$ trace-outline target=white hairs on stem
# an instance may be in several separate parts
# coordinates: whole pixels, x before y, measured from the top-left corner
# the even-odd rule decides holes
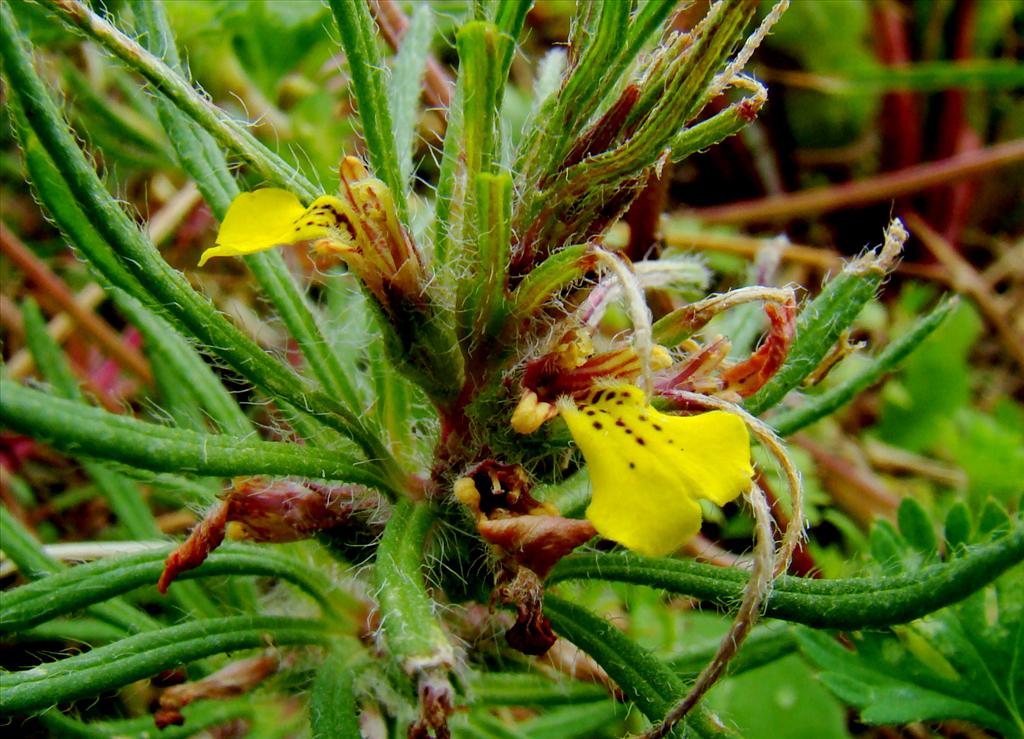
[[[623,293],[633,327],[633,345],[641,364],[641,375],[643,382],[643,388],[648,397],[653,393],[653,384],[652,356],[654,345],[651,313],[645,299],[642,286],[638,277],[622,258],[597,246],[594,252],[602,263],[614,274]]]
[[[773,570],[775,551],[771,512],[763,491],[754,483],[744,496],[754,515],[756,536],[753,563],[750,579],[744,589],[742,600],[731,627],[721,642],[713,659],[702,671],[688,694],[669,711],[662,722],[645,735],[643,739],[660,739],[668,735],[720,678],[728,664],[736,654],[758,618],[761,606],[770,591],[774,579]]]
[[[785,474],[789,488],[792,512],[776,558],[774,572],[776,576],[787,569],[793,554],[802,539],[805,522],[803,508],[803,487],[799,472],[789,456],[783,443],[770,427],[736,404],[714,397],[686,391],[672,391],[670,396],[676,399],[714,409],[721,410],[738,415],[746,424],[755,437],[775,458]]]

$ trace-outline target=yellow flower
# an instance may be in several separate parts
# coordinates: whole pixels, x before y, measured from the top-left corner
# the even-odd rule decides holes
[[[360,159],[349,156],[342,161],[339,172],[341,184],[338,196],[324,195],[317,198],[306,208],[294,194],[284,190],[268,188],[240,194],[231,204],[221,225],[215,245],[201,255],[199,266],[214,257],[247,255],[277,246],[310,241],[315,252],[340,258],[362,280],[385,308],[396,293],[416,301],[422,292],[422,269],[418,253],[408,234],[399,222],[391,191],[379,180],[370,176]]]
[[[323,196],[315,200],[309,208],[304,207],[295,195],[285,190],[267,188],[239,194],[231,204],[219,231],[215,247],[205,250],[201,256],[198,266],[203,266],[209,258],[246,255],[283,245],[348,233],[347,220],[340,199],[329,196]]]
[[[588,465],[593,496],[586,515],[600,534],[644,555],[657,556],[672,553],[699,531],[702,518],[699,498],[724,506],[751,487],[750,439],[744,422],[736,416],[719,410],[686,417],[663,414],[648,404],[642,391],[630,384],[596,389],[580,408],[569,398],[559,400],[559,409]]]

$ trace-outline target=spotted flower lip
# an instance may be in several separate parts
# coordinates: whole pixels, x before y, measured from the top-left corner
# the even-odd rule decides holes
[[[733,500],[750,488],[752,473],[749,434],[741,418],[723,411],[714,411],[692,416],[673,416],[658,411],[648,403],[643,392],[635,386],[623,384],[596,389],[579,408],[570,398],[559,399],[558,409],[588,465],[593,496],[585,515],[600,534],[646,556],[660,556],[672,553],[698,532],[703,518],[698,500],[704,498],[720,506]]]

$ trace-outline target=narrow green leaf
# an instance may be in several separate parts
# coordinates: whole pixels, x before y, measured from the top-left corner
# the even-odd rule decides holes
[[[745,401],[745,408],[752,414],[759,415],[775,405],[791,390],[797,387],[819,364],[844,331],[851,325],[867,302],[873,297],[886,274],[887,268],[875,252],[871,251],[852,262],[824,286],[820,294],[801,310],[797,320],[796,335],[784,365],[759,391]]]
[[[30,125],[16,95],[7,95],[7,103],[12,113],[14,132],[18,139],[30,180],[41,203],[77,253],[87,261],[106,282],[119,287],[139,299],[147,299],[146,291],[135,277],[124,266],[112,248],[96,231],[86,215],[82,211],[62,174],[58,171]]]
[[[729,665],[728,674],[734,676],[774,662],[796,651],[796,646],[791,627],[785,624],[773,622],[756,626],[744,641],[739,652]],[[720,646],[720,639],[713,639],[700,644],[688,646],[686,650],[666,660],[666,664],[684,679],[695,679],[699,674],[714,658]]]
[[[788,436],[818,420],[831,414],[893,370],[939,327],[959,302],[955,297],[941,303],[925,317],[921,319],[906,333],[886,346],[870,364],[854,377],[822,394],[807,399],[803,406],[783,412],[771,421],[779,436]]]
[[[5,592],[0,600],[0,633],[16,632],[112,599],[141,587],[154,586],[164,569],[164,561],[176,546],[169,544],[142,553],[101,559],[71,568],[47,570],[48,575],[28,584]],[[258,576],[275,578],[291,583],[312,597],[324,610],[326,615],[336,621],[344,619],[344,612],[338,608],[347,598],[333,584],[325,573],[307,567],[273,547],[228,543],[218,548],[198,567],[181,573],[178,579],[185,580],[209,577],[238,576]],[[171,587],[172,592],[179,585],[176,581]]]
[[[608,621],[572,602],[547,594],[544,599],[544,612],[557,632],[585,652],[601,666],[627,696],[653,722],[659,721],[684,694],[684,683],[652,654],[628,637]],[[698,708],[687,717],[685,725],[701,736],[705,735],[708,722],[706,715]],[[680,725],[671,736],[685,736],[686,729]]]
[[[386,490],[389,486],[366,466],[343,457],[336,452],[290,443],[256,441],[225,435],[210,435],[151,424],[51,396],[0,379],[0,419],[10,428],[46,441],[62,451],[102,459],[107,459],[158,472],[191,472],[202,475],[227,477],[239,475],[298,475],[313,478],[341,480]]]
[[[512,41],[503,49],[503,56],[499,69],[499,77],[503,86],[507,79],[514,55],[515,49],[523,29],[526,17],[533,4],[533,0],[505,0],[497,5],[494,19],[495,27]]]
[[[116,641],[125,635],[125,630],[100,619],[80,616],[72,619],[62,619],[53,621],[6,636],[9,640],[22,642],[45,641],[70,641],[92,646]]]
[[[106,499],[117,518],[133,539],[161,539],[162,534],[150,509],[136,484],[95,461],[85,460],[82,466]],[[35,303],[30,300],[22,308],[27,341],[37,367],[59,396],[80,403],[85,401],[59,346],[47,332],[44,320]],[[220,610],[206,593],[194,585],[189,585],[174,594],[176,602],[184,612],[199,616],[211,617],[220,615]]]
[[[252,720],[259,710],[247,696],[240,699],[229,701],[201,701],[184,707],[181,712],[185,722],[182,726],[168,726],[156,732],[152,716],[146,715],[135,718],[110,721],[97,721],[83,722],[62,714],[58,709],[47,711],[38,717],[41,723],[50,729],[51,736],[88,739],[111,739],[115,737],[137,737],[143,739],[154,737],[161,739],[190,739],[198,734],[202,735],[207,730],[239,720]]]
[[[435,202],[432,266],[444,285],[455,286],[459,252],[454,248],[461,236],[460,225],[453,216],[460,212],[465,193],[464,188],[460,188],[460,174],[463,164],[461,148],[464,134],[463,102],[467,94],[465,77],[457,78],[456,87],[448,113],[446,133],[442,150]]]
[[[930,517],[921,504],[912,498],[907,497],[902,500],[897,513],[898,524],[900,533],[910,546],[927,557],[937,557],[937,539]]]
[[[596,703],[568,706],[551,710],[521,723],[520,727],[524,735],[532,739],[571,739],[575,737],[589,738],[608,731],[627,716],[627,709],[615,701],[606,700]]]
[[[419,4],[414,7],[407,29],[401,40],[401,45],[395,57],[388,86],[388,99],[393,118],[393,130],[400,172],[407,199],[412,193],[414,137],[416,133],[420,111],[419,102],[422,92],[422,84],[434,31],[433,12],[429,4]]]
[[[321,644],[328,640],[329,632],[322,622],[300,618],[239,616],[196,621],[135,635],[84,653],[15,673],[0,673],[0,711],[5,715],[17,715],[45,709],[57,703],[94,696],[155,675],[161,671],[213,655],[245,649],[263,648],[270,642],[278,646],[298,644]]]
[[[348,65],[373,172],[392,190],[400,220],[408,225],[408,208],[405,194],[406,190],[396,149],[391,113],[389,109],[385,80],[385,67],[377,36],[376,27],[367,5],[363,0],[330,0]]]
[[[136,484],[95,461],[83,460],[83,467],[106,499],[118,520],[133,539],[162,539],[162,534],[150,509]],[[44,319],[32,300],[25,302],[22,313],[26,332],[26,339],[37,367],[59,397],[84,404],[84,398],[59,346],[47,332]],[[220,611],[207,594],[194,585],[190,585],[174,594],[175,600],[185,613],[210,617],[221,615]]]
[[[143,336],[145,348],[154,368],[159,365],[171,371],[173,375],[201,404],[203,408],[222,430],[229,434],[244,435],[254,433],[253,425],[238,404],[194,348],[167,323],[125,292],[114,288],[111,294],[119,308]]]
[[[18,567],[20,571],[27,579],[36,580],[61,571],[62,565],[47,555],[36,540],[5,507],[0,506],[0,543],[3,551]],[[120,600],[112,600],[104,603],[97,602],[88,609],[89,614],[100,620],[117,628],[123,633],[131,633],[159,628],[161,624],[151,617],[139,610]],[[11,593],[6,593],[0,601],[4,610]]]
[[[470,193],[474,193],[478,174],[492,172],[498,157],[498,119],[500,100],[504,85],[499,66],[505,50],[512,42],[491,23],[475,21],[461,27],[456,38],[460,62],[459,75],[464,78],[464,90],[468,92],[461,100],[463,107],[463,144],[467,185]]]
[[[624,39],[628,37],[630,4],[625,2],[594,3],[589,8],[590,24],[582,16],[575,25],[579,31],[575,33],[570,45],[575,58],[559,94],[549,98],[536,118],[536,127],[523,140],[516,169],[523,174],[526,182],[542,182],[559,169],[571,146],[595,112],[606,91],[616,87],[618,80],[606,77],[613,68],[610,64],[622,48]]]
[[[594,684],[568,680],[556,681],[535,673],[516,673],[480,672],[472,675],[468,682],[468,692],[474,707],[491,706],[558,706],[570,704],[596,702],[608,697],[608,692],[600,686]]]
[[[319,667],[313,684],[308,708],[313,739],[360,739],[359,707],[356,698],[355,682],[365,664],[359,664],[357,657],[336,650],[331,652]]]
[[[754,95],[738,101],[711,117],[679,132],[670,144],[672,161],[678,162],[693,154],[700,152],[743,130],[755,119],[764,100],[763,93],[761,97]]]
[[[10,90],[15,93],[34,131],[67,183],[71,192],[87,217],[107,243],[116,248],[121,261],[145,288],[138,297],[151,306],[172,311],[177,319],[239,372],[272,395],[287,401],[294,406],[311,412],[339,431],[354,438],[373,460],[370,464],[387,468],[396,488],[404,484],[404,475],[397,469],[381,442],[364,428],[358,416],[327,396],[306,386],[292,371],[267,355],[256,343],[236,329],[204,298],[196,293],[181,274],[170,267],[106,191],[65,125],[52,99],[32,67],[30,56],[20,39],[14,19],[7,4],[0,7],[4,22],[0,26],[0,46]]]
[[[972,526],[970,512],[966,504],[962,502],[957,502],[952,506],[947,514],[944,527],[944,536],[949,553],[958,556],[970,540]]]
[[[38,0],[69,26],[79,29],[120,59],[126,67],[141,75],[185,113],[212,135],[222,147],[233,151],[264,178],[309,199],[316,197],[317,189],[296,170],[258,141],[243,124],[230,118],[174,71],[132,39],[121,32],[79,0]]]
[[[475,254],[474,274],[462,281],[458,313],[462,319],[462,334],[470,352],[482,348],[499,333],[507,313],[506,296],[511,230],[512,177],[506,173],[499,174],[481,173],[476,177],[477,189],[475,201],[478,220],[476,229],[477,243]]]
[[[427,538],[435,516],[427,504],[403,500],[395,505],[377,550],[375,570],[382,627],[388,651],[395,662],[408,674],[432,668],[446,670],[455,663],[452,648],[433,611],[434,602],[427,592],[423,574],[423,565]]]
[[[590,244],[581,244],[563,248],[547,258],[539,265],[528,273],[518,286],[513,296],[513,314],[518,318],[524,318],[532,315],[562,290],[585,276],[593,267],[597,259],[590,255]]]
[[[337,356],[331,351],[307,298],[296,284],[281,254],[277,252],[264,252],[246,256],[244,260],[295,339],[321,385],[335,398],[342,400],[351,412],[358,415],[363,407],[347,374],[343,372]],[[211,136],[163,97],[156,101],[163,125],[183,168],[196,182],[215,216],[222,221],[232,201],[239,193],[225,157]],[[133,9],[145,43],[173,69],[182,73],[182,67],[160,0],[135,0]]]

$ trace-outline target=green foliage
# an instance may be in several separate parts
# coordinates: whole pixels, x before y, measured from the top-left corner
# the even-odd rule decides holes
[[[953,461],[968,475],[965,501],[929,489],[871,530],[866,567],[845,553],[864,537],[848,533],[821,558],[844,561],[841,578],[777,577],[762,606],[764,617],[729,664],[723,686],[676,725],[672,710],[720,653],[720,641],[751,577],[745,569],[589,547],[564,558],[558,537],[578,521],[561,520],[546,534],[554,503],[564,517],[584,518],[590,478],[558,420],[526,435],[513,421],[533,391],[539,427],[559,397],[612,381],[639,382],[639,369],[621,370],[646,350],[644,289],[672,308],[717,286],[704,265],[686,254],[636,262],[633,285],[602,272],[620,238],[612,228],[661,168],[743,131],[764,101],[764,87],[732,77],[758,11],[756,0],[721,0],[689,34],[673,34],[676,0],[579,4],[565,50],[549,51],[531,94],[515,87],[527,68],[516,57],[536,44],[528,0],[412,4],[408,25],[383,16],[409,5],[351,0],[272,2],[38,0],[0,5],[5,113],[23,161],[4,161],[3,177],[30,180],[34,197],[81,262],[66,271],[98,283],[112,300],[103,316],[137,330],[153,381],[119,406],[82,379],[83,362],[52,339],[36,301],[21,301],[20,322],[38,382],[0,378],[0,415],[5,432],[28,436],[75,461],[65,487],[37,491],[5,471],[1,565],[22,578],[0,594],[0,635],[28,651],[53,640],[91,648],[0,673],[0,712],[62,736],[148,735],[154,730],[134,684],[183,666],[201,696],[163,736],[183,736],[242,718],[255,736],[357,736],[363,721],[380,719],[387,732],[490,737],[596,737],[663,728],[666,734],[770,736],[844,736],[843,702],[872,724],[962,718],[1007,735],[1020,734],[1021,594],[1011,586],[1024,554],[1018,500],[1024,472],[1024,413],[1008,400],[989,413],[971,402],[976,379],[968,364],[981,324],[971,305],[908,289],[895,313],[894,338],[821,392],[803,388],[857,323],[892,269],[901,241],[894,224],[883,247],[849,263],[801,307],[787,355],[743,405],[785,437],[823,422],[890,373],[874,434],[892,446]],[[284,250],[247,254],[242,262],[259,294],[252,312],[281,337],[267,342],[227,315],[219,274],[179,269],[177,245],[163,250],[126,204],[153,183],[192,181],[213,218],[222,223],[239,193],[261,186],[285,188],[305,205],[333,187],[339,157],[358,151],[360,136],[370,173],[351,213],[336,219],[349,240],[315,245],[316,266]],[[1015,69],[991,62],[966,70],[936,61],[882,76],[865,43],[869,4],[847,1],[831,12],[798,2],[770,42],[814,73],[833,77],[840,94],[806,93],[818,102],[791,125],[802,144],[858,137],[882,91],[968,84],[994,90],[1012,87]],[[698,327],[670,338],[653,326],[673,364],[657,382],[699,380],[732,401],[731,365],[697,367],[688,338],[705,339]],[[514,648],[516,628],[541,645],[555,633],[587,654],[578,673],[554,674]],[[269,650],[281,656],[281,675],[230,688],[223,703],[206,682],[238,668],[238,656]],[[40,510],[64,514],[96,500],[114,516],[106,531],[58,531]],[[832,507],[806,455],[795,454],[806,475],[812,525],[854,526]],[[161,514],[217,503],[184,545],[166,542]],[[455,74],[452,105],[427,114],[421,101],[425,78],[442,84]],[[707,517],[726,539],[750,536],[750,520],[728,507]],[[986,8],[978,43],[992,44],[1008,19]],[[187,564],[162,600],[153,589],[169,561]],[[736,330],[733,360],[744,361],[758,330]],[[747,95],[703,112],[730,87]],[[595,361],[614,350],[618,376]],[[674,607],[678,598],[705,605],[704,612]],[[512,606],[516,627],[504,618],[495,605]],[[61,558],[96,560],[65,568]],[[323,507],[309,515],[304,494]]]
[[[821,681],[839,698],[860,709],[862,721],[871,724],[896,724],[920,720],[964,719],[1012,737],[1024,734],[1022,708],[1017,691],[1024,677],[1021,656],[1024,610],[1019,583],[1023,571],[1019,564],[986,587],[976,591],[955,605],[936,611],[924,619],[882,632],[864,631],[848,636],[852,651],[825,633],[802,629],[796,633],[803,655],[821,671]],[[934,556],[934,535],[923,509],[907,501],[900,513],[900,532],[890,535],[895,555],[905,562],[912,552]],[[945,543],[961,558],[966,509],[956,507],[947,520],[947,532],[953,533],[953,540]],[[987,541],[991,536],[983,518],[971,540]],[[989,516],[1001,529],[1008,521],[996,505]]]

